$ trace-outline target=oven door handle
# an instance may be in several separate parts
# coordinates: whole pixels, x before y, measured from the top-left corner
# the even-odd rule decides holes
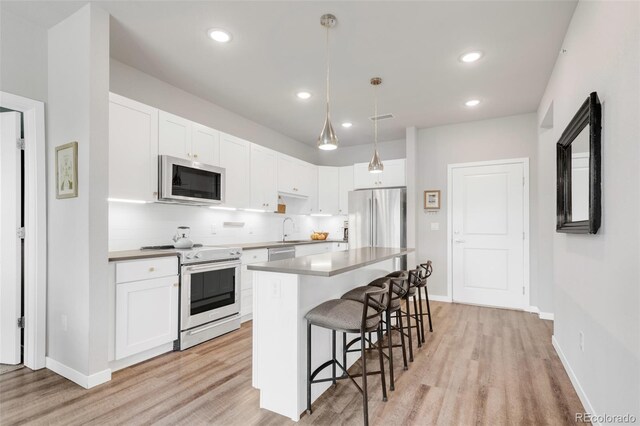
[[[241,266],[241,262],[239,261],[222,262],[218,263],[210,263],[197,265],[193,265],[183,266],[182,271],[184,273],[190,274],[204,272],[213,271],[230,268],[235,268]]]

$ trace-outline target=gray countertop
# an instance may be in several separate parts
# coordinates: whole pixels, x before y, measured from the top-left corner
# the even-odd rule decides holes
[[[151,258],[158,257],[162,257],[177,256],[177,252],[174,250],[145,250],[136,249],[132,250],[113,251],[109,252],[109,261],[118,261],[131,260]]]
[[[279,247],[287,247],[291,246],[311,244],[328,243],[347,243],[347,241],[334,239],[334,240],[328,239],[330,240],[308,240],[288,241],[284,242],[280,241],[264,242],[251,243],[229,244],[223,244],[219,246],[224,247],[238,247],[244,250],[259,249]]]
[[[249,270],[306,275],[329,277],[360,268],[372,264],[396,257],[401,256],[414,251],[414,249],[406,248],[392,248],[368,247],[343,251],[304,256],[296,258],[247,265]]]

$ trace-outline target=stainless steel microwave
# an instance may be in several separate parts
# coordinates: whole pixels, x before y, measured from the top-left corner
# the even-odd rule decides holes
[[[161,154],[159,158],[159,181],[158,197],[159,201],[200,205],[207,205],[225,203],[225,169],[218,167]]]

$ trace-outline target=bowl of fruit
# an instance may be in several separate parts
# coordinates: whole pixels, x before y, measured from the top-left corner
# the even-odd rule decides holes
[[[314,240],[326,240],[329,234],[328,232],[316,232],[314,231],[311,235],[311,239]]]

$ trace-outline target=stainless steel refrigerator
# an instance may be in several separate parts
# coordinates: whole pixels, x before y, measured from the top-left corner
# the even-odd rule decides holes
[[[391,188],[387,189],[372,189],[358,190],[349,192],[348,204],[349,208],[349,248],[372,247],[383,247],[402,248],[406,247],[406,188]]]

